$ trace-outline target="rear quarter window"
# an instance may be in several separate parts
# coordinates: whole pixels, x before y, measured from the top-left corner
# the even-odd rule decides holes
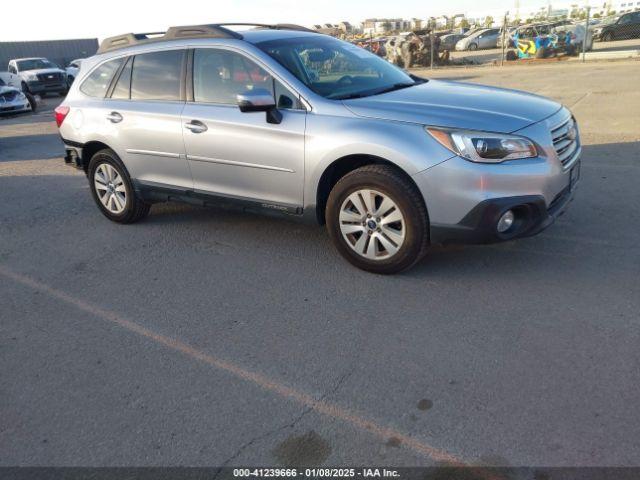
[[[104,63],[98,67],[85,79],[80,88],[81,91],[88,96],[102,98],[104,97],[111,82],[114,76],[124,61],[121,57]]]

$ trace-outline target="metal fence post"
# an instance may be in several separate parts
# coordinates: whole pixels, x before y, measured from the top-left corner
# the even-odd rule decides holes
[[[430,34],[430,68],[434,70],[434,42],[435,36],[433,30],[434,29],[431,29]]]
[[[583,43],[582,48],[582,62],[586,62],[586,51],[588,40],[589,33],[590,11],[591,7],[587,5],[587,11],[585,23],[585,36],[582,43]]]
[[[501,49],[502,49],[500,66],[504,66],[505,54],[505,41],[507,28],[507,24],[508,12],[506,12],[503,18],[502,30],[501,43]]]

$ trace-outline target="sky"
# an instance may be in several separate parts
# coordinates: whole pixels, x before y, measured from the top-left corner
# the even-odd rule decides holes
[[[33,0],[28,3],[28,8],[22,10],[23,16],[12,8],[13,14],[0,22],[0,41],[45,40],[77,38],[103,38],[123,33],[163,31],[173,25],[186,25],[234,21],[268,23],[293,23],[309,26],[320,23],[336,23],[343,20],[358,23],[366,18],[377,17],[427,18],[431,16],[462,13],[472,16],[485,14],[498,15],[508,10],[515,11],[515,0],[441,0],[437,1],[419,0],[318,0],[314,1],[274,0],[159,0],[155,1],[137,0],[110,0],[106,2],[97,2],[89,0],[60,0],[53,5],[51,1]],[[521,8],[545,6],[549,0],[520,0]],[[585,0],[569,2],[583,4]]]

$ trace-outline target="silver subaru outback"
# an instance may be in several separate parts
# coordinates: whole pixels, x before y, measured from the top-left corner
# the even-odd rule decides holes
[[[232,29],[228,23],[169,28],[163,35],[127,34],[104,40],[96,56],[84,61],[70,92],[54,113],[66,148],[65,162],[85,170],[95,202],[103,214],[114,222],[131,223],[146,217],[153,203],[173,200],[201,204],[222,204],[306,218],[325,225],[337,250],[351,263],[370,272],[394,273],[414,265],[434,243],[489,243],[530,236],[549,226],[571,200],[579,175],[581,147],[576,122],[569,110],[550,99],[516,91],[416,77],[354,45],[292,25],[246,25],[244,32]]]

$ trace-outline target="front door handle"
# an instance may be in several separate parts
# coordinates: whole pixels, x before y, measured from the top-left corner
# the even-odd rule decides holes
[[[122,121],[123,119],[122,115],[117,112],[111,112],[106,116],[107,120],[111,121],[113,123],[118,123]]]
[[[200,133],[204,132],[208,129],[206,125],[200,121],[196,120],[192,120],[184,125],[187,129],[194,133]]]

